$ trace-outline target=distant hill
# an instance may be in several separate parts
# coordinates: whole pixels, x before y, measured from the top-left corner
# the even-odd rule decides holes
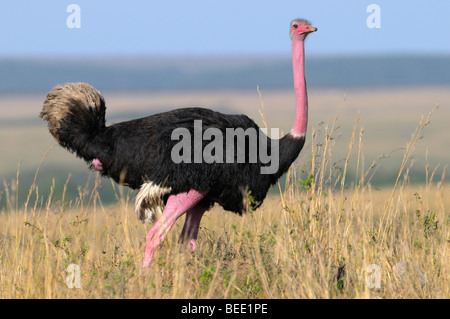
[[[265,89],[274,89],[293,88],[291,61],[289,57],[260,57],[254,58],[246,57],[127,57],[109,58],[58,58],[54,59],[6,58],[0,59],[0,94],[10,94],[46,92],[58,83],[79,81],[88,82],[103,91],[147,91],[189,89],[253,89],[258,85]],[[371,57],[307,57],[307,75],[309,87],[318,88],[349,87],[384,87],[418,85],[450,85],[450,56],[375,56]]]

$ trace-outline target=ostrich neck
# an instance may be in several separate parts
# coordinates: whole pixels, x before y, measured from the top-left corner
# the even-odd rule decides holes
[[[293,66],[294,86],[296,94],[296,109],[295,122],[291,132],[292,135],[297,137],[304,136],[306,132],[308,113],[308,102],[307,95],[306,82],[304,68],[305,63],[304,56],[304,41],[300,39],[293,39],[292,44],[292,60]]]

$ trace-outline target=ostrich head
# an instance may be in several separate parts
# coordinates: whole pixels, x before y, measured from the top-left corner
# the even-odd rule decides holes
[[[301,19],[296,19],[291,22],[290,29],[290,35],[291,39],[299,39],[304,40],[309,33],[317,31],[317,28],[311,26],[310,24],[307,20]]]

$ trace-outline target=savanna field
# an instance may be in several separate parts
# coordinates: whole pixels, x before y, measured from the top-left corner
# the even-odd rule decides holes
[[[446,88],[412,89],[369,92],[310,91],[310,121],[306,146],[288,173],[271,192],[260,209],[240,217],[216,207],[206,213],[201,224],[198,249],[193,254],[177,243],[183,220],[178,220],[152,265],[144,270],[141,265],[148,225],[141,224],[134,215],[134,192],[94,173],[79,175],[87,171],[86,164],[55,144],[43,122],[35,121],[44,96],[2,100],[4,118],[0,132],[2,186],[0,190],[0,298],[352,298],[450,298],[450,195],[450,188],[446,174],[449,152],[444,146],[447,138],[445,119],[450,113],[444,102],[450,100]],[[291,125],[294,95],[287,92],[256,92],[195,94],[183,92],[169,95],[136,96],[131,109],[119,108],[130,97],[106,94],[109,115],[119,117],[131,112],[156,111],[157,104],[175,108],[187,100],[198,106],[226,107],[229,113],[247,113],[261,126],[279,127],[286,132]],[[71,273],[66,270],[72,264],[79,265],[81,288],[69,288],[67,280]],[[23,105],[23,113],[11,112],[11,106]],[[112,200],[106,200],[105,189],[111,189]]]

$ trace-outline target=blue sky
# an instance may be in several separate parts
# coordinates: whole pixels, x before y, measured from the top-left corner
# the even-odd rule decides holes
[[[309,37],[307,46],[310,54],[325,56],[356,54],[450,54],[450,0],[345,0],[341,1],[331,0],[285,0],[273,1],[235,0],[221,1],[207,0],[171,1],[133,0],[129,1],[99,0],[11,0],[3,1],[0,7],[0,56],[55,56],[160,55],[242,55],[290,55],[289,23],[293,18],[304,17],[320,30]],[[78,4],[81,10],[81,28],[68,28],[66,22],[69,15],[65,10],[69,4]],[[371,3],[379,5],[381,28],[368,29],[366,21],[370,14],[366,10]]]

